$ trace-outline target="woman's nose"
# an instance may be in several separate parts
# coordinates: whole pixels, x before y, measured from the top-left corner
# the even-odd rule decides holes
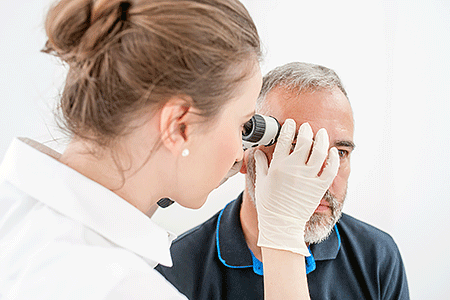
[[[244,150],[241,142],[237,155],[236,160],[236,162],[242,161],[240,160],[243,160],[244,154]]]

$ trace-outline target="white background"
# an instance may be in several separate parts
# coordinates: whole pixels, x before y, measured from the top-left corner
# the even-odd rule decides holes
[[[332,68],[340,75],[348,92],[354,111],[356,128],[355,135],[356,149],[353,155],[348,195],[344,211],[388,232],[397,242],[404,259],[412,299],[448,299],[450,292],[450,258],[448,242],[450,223],[450,58],[450,1],[439,0],[403,1],[301,1],[243,0],[257,24],[267,54],[262,67],[264,73],[277,66],[292,61],[312,62]],[[54,124],[51,111],[62,87],[65,71],[56,59],[39,52],[45,42],[43,19],[51,0],[32,0],[12,1],[0,0],[2,9],[0,24],[0,133],[0,158],[4,154],[13,136],[27,136],[62,150],[65,144],[50,141],[60,135]],[[205,220],[237,196],[244,186],[243,175],[237,175],[211,194],[205,206],[197,211],[183,209],[175,205],[168,209],[156,213],[154,220],[177,234]]]

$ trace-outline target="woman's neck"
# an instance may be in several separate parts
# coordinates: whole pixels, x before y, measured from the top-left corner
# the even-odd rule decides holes
[[[164,185],[157,182],[156,171],[152,173],[150,160],[146,162],[141,159],[132,159],[136,155],[117,149],[101,149],[93,146],[88,142],[77,140],[71,142],[61,156],[60,161],[81,174],[96,182],[115,193],[144,213],[151,216],[156,209],[156,203],[159,199],[157,195]]]

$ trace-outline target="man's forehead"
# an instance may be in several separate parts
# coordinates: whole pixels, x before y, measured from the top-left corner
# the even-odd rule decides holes
[[[293,90],[289,88],[281,87],[276,87],[268,93],[265,100],[260,105],[258,113],[265,113],[263,112],[282,115],[296,114],[314,116],[323,111],[334,111],[344,113],[352,114],[350,104],[347,98],[339,88],[335,87],[324,89],[325,88],[309,91],[303,91]]]
[[[353,116],[350,104],[347,98],[339,88],[323,89],[315,91],[298,93],[298,91],[294,91],[281,87],[275,87],[267,96],[261,107],[261,113],[275,117],[282,124],[288,118],[294,119],[297,124],[297,128],[304,122],[309,122],[314,132],[321,128],[325,128],[329,131],[333,131],[338,135],[345,135],[348,139],[353,137]]]

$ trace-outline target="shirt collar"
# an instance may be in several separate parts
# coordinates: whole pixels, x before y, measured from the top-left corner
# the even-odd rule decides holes
[[[252,256],[244,237],[240,221],[240,211],[242,200],[242,192],[237,199],[231,202],[220,212],[217,223],[216,232],[216,245],[217,247],[219,260],[226,266],[232,268],[243,268],[252,267]]]
[[[310,251],[313,256],[315,261],[332,260],[336,258],[340,249],[341,245],[341,238],[336,224],[334,228],[327,239],[317,244],[310,245]]]
[[[259,275],[263,275],[262,262],[257,259],[248,247],[244,237],[240,221],[240,210],[242,202],[242,192],[238,198],[228,204],[219,214],[216,230],[216,243],[219,260],[226,266],[232,268],[248,268],[252,267],[254,272]],[[306,270],[308,274],[316,268],[316,261],[335,259],[339,251],[341,242],[339,233],[336,225],[328,238],[319,244],[314,244],[309,247],[311,256],[306,257]]]
[[[170,245],[175,236],[161,228],[143,213],[116,194],[58,161],[60,154],[47,147],[29,139],[15,138],[8,150],[0,167],[0,180],[6,180],[32,197],[62,214],[83,224],[117,245],[133,252],[142,257],[153,266],[160,263],[166,266],[172,266],[172,261],[170,255]]]

